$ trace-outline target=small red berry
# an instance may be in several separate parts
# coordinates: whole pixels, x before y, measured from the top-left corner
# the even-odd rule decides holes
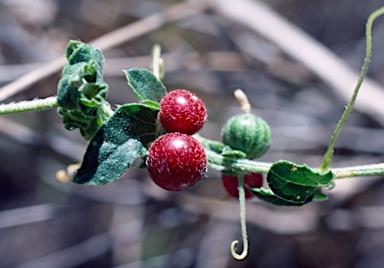
[[[148,172],[153,181],[159,186],[164,189],[172,191],[180,191],[190,188],[199,182],[205,174],[207,167],[207,161],[206,154],[203,147],[192,137],[186,134],[180,133],[168,133],[155,140],[150,147],[148,156],[146,162]]]
[[[203,102],[194,94],[186,90],[179,90],[170,91],[160,102],[159,119],[164,128],[168,132],[178,132],[187,134],[192,135],[199,131],[203,126],[207,117],[206,113],[206,109]]]
[[[222,174],[222,182],[225,189],[228,194],[233,197],[238,198],[239,198],[238,185],[238,178],[235,176],[227,176],[229,175]],[[252,188],[259,188],[262,186],[263,180],[263,175],[258,173],[248,173],[244,175],[244,184]],[[253,197],[254,196],[246,187],[245,190],[245,198],[248,199]]]

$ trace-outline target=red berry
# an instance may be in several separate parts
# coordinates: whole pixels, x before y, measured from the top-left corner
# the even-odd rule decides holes
[[[153,181],[159,186],[164,189],[172,191],[180,191],[190,188],[199,182],[205,174],[207,167],[207,161],[206,154],[203,147],[192,137],[186,134],[178,133],[168,133],[155,140],[150,147],[146,163],[149,174]]]
[[[222,175],[222,182],[225,189],[230,196],[237,198],[239,198],[238,185],[238,178],[235,176],[230,176],[223,174]],[[262,186],[263,180],[263,176],[262,174],[254,173],[248,173],[244,175],[244,184],[252,188],[259,188]],[[252,197],[253,197],[253,195],[246,187],[245,190],[245,198],[248,199]]]
[[[178,132],[187,134],[191,135],[195,133],[200,130],[203,126],[207,117],[206,113],[206,109],[203,102],[194,94],[186,90],[174,90],[167,94],[160,102],[160,107],[159,117],[160,121],[164,128],[168,132]]]

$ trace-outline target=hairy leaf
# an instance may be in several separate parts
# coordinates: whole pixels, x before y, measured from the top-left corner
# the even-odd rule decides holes
[[[145,69],[133,68],[135,69],[126,70],[124,71],[129,85],[134,92],[137,98],[141,101],[150,100],[155,102],[159,102],[167,93],[165,86],[162,83],[153,73]]]
[[[146,145],[155,139],[158,107],[151,106],[140,103],[133,103],[124,105],[119,107],[111,118],[99,129],[91,140],[83,159],[82,165],[79,169],[73,181],[80,184],[97,185],[101,185],[109,183],[121,177],[129,167],[134,159],[147,153]]]
[[[86,44],[79,41],[70,41],[67,47],[67,52],[66,56],[68,60],[67,65],[63,68],[62,77],[58,84],[57,100],[60,106],[58,110],[59,115],[63,117],[63,122],[68,130],[79,128],[82,135],[87,140],[91,138],[108,117],[103,108],[110,106],[105,100],[108,90],[108,85],[103,82],[102,73],[104,58],[101,51]]]
[[[334,176],[332,172],[330,171],[324,174],[321,174],[305,165],[299,165],[286,161],[278,161],[272,165],[267,175],[267,181],[270,188],[275,195],[281,199],[298,204],[304,204],[315,198],[316,200],[324,199],[324,195],[318,193],[321,186],[328,185],[332,180]]]
[[[100,68],[99,68],[101,71],[104,61],[104,57],[101,51],[87,44],[80,41],[75,40],[71,40],[67,46],[66,53],[66,57],[70,65],[73,65],[80,62],[88,62],[92,60],[96,61]]]

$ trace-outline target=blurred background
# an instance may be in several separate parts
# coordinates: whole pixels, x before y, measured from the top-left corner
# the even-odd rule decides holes
[[[319,167],[331,136],[357,81],[365,55],[365,25],[368,15],[384,3],[380,0],[267,0],[263,1],[243,0],[202,1],[152,0],[0,0],[0,87],[0,100],[6,103],[55,95],[65,48],[70,39],[92,42],[103,50],[106,58],[105,79],[110,87],[109,101],[114,105],[136,101],[121,70],[136,67],[149,69],[151,47],[156,43],[162,46],[166,72],[163,82],[169,90],[183,88],[194,92],[205,102],[208,112],[208,121],[201,132],[203,136],[220,141],[220,128],[230,116],[240,113],[240,108],[233,95],[235,89],[242,88],[249,97],[253,112],[269,122],[273,135],[273,144],[269,152],[259,160],[272,162],[282,159],[315,167]],[[250,245],[248,257],[242,261],[233,260],[229,250],[232,240],[241,239],[238,201],[228,197],[221,184],[220,174],[211,168],[204,180],[191,190],[178,193],[167,192],[154,185],[146,171],[132,168],[119,180],[105,186],[87,186],[56,183],[55,172],[80,161],[87,145],[77,131],[65,131],[57,112],[53,110],[0,116],[0,268],[19,267],[112,267],[119,268],[154,267],[197,268],[244,267],[330,267],[376,268],[384,265],[384,179],[379,177],[345,179],[337,181],[335,189],[328,191],[329,201],[316,202],[297,208],[272,206],[254,199],[247,202],[247,225]],[[362,90],[367,94],[359,101],[337,143],[333,166],[340,167],[384,162],[383,117],[384,54],[383,50],[384,20],[380,17],[375,23],[373,33],[373,56],[368,75],[371,80]],[[17,79],[33,72],[32,81],[23,86],[15,84]]]

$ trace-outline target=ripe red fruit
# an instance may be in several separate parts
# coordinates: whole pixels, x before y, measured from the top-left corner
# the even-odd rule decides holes
[[[172,191],[180,191],[190,188],[199,182],[205,174],[207,167],[207,161],[206,154],[203,147],[192,137],[186,134],[180,133],[168,133],[155,140],[150,147],[146,162],[148,172],[153,181],[159,186],[164,189]]]
[[[164,128],[168,132],[178,132],[187,134],[191,135],[194,134],[202,128],[205,122],[207,116],[206,113],[206,109],[203,102],[194,94],[186,90],[179,90],[170,91],[160,102],[159,119]]]
[[[230,196],[237,198],[239,198],[238,185],[238,178],[235,176],[230,176],[223,174],[222,175],[222,182],[225,189]],[[244,184],[252,188],[259,188],[262,186],[263,180],[263,175],[258,173],[248,173],[244,175]],[[246,188],[244,188],[245,192],[245,198],[248,199],[253,197],[254,195]]]

